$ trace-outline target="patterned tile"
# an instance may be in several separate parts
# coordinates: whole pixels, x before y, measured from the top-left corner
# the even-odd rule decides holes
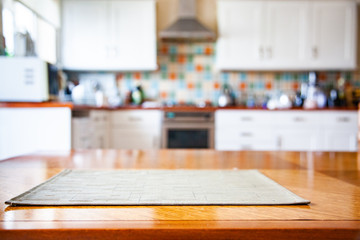
[[[159,70],[151,72],[126,72],[116,73],[115,78],[121,94],[125,96],[127,91],[131,90],[135,85],[136,81],[142,81],[143,87],[145,94],[148,98],[160,97],[161,100],[166,101],[170,100],[175,103],[184,102],[194,102],[200,99],[216,103],[222,86],[226,84],[231,86],[238,102],[245,102],[247,97],[256,93],[256,97],[263,98],[275,90],[294,92],[300,90],[301,82],[308,82],[308,72],[264,72],[244,71],[218,72],[214,67],[216,54],[214,43],[164,43],[158,42],[158,60]],[[319,73],[319,82],[323,88],[335,85],[337,80],[341,77],[350,85],[356,87],[360,87],[360,72],[350,72],[328,71]],[[252,93],[248,94],[250,90]]]

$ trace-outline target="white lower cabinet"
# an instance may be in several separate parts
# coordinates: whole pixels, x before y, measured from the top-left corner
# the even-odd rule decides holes
[[[156,149],[160,148],[161,124],[161,110],[123,110],[121,111],[114,111],[111,116],[110,146],[111,148],[124,149]]]
[[[91,128],[90,125],[90,119],[87,117],[75,117],[77,118],[72,118],[72,148],[75,149],[86,149],[91,148],[91,134],[89,130]]]
[[[322,150],[329,151],[357,151],[357,148],[358,116],[356,111],[351,112],[345,111],[338,111],[334,114],[328,113],[324,113],[321,123],[323,131],[322,132],[323,146]]]
[[[274,132],[268,129],[246,129],[240,130],[229,129],[217,130],[216,128],[216,149],[221,150],[271,150],[277,148],[278,140]]]
[[[111,144],[112,148],[119,149],[158,149],[160,146],[159,142],[160,138],[158,133],[154,131],[150,131],[144,132],[143,130],[133,129],[113,129],[112,133],[111,134]]]
[[[38,108],[0,108],[0,160],[7,158],[40,151],[69,151],[71,148],[71,109],[67,107],[54,107],[44,108],[40,107]]]
[[[82,148],[101,148],[124,149],[156,149],[160,148],[161,122],[161,110],[120,110],[116,111],[98,110],[87,110],[85,111],[74,111],[72,125],[73,148],[77,149]]]
[[[321,140],[319,130],[320,129],[308,127],[306,128],[303,128],[283,130],[280,129],[277,133],[278,135],[279,143],[276,150],[280,150],[301,151],[315,151],[321,149]]]
[[[357,111],[276,111],[246,110],[218,110],[215,114],[215,148],[218,150],[273,150],[296,151],[357,151]]]
[[[324,136],[324,149],[322,150],[329,151],[356,151],[357,149],[357,141],[356,136],[357,136],[356,132],[349,130],[327,130],[323,132]]]
[[[87,110],[83,111],[73,111],[72,128],[72,146],[74,149],[105,148],[109,148],[109,116],[110,112],[105,110]]]

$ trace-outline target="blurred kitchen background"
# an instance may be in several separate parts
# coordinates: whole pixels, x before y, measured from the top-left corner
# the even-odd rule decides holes
[[[219,105],[219,98],[224,88],[228,88],[237,105],[252,107],[265,107],[269,99],[286,94],[295,106],[302,106],[296,98],[305,98],[309,81],[309,71],[318,70],[316,85],[327,97],[330,102],[319,106],[356,106],[359,97],[360,77],[356,64],[357,34],[355,14],[357,5],[352,1],[320,1],[312,4],[308,1],[286,1],[279,6],[279,1],[270,2],[264,1],[217,1],[213,0],[183,1],[172,0],[144,1],[100,1],[44,0],[38,1],[24,0],[20,1],[2,0],[2,31],[6,44],[1,51],[8,56],[36,55],[40,58],[58,66],[63,72],[61,76],[61,100],[73,100],[77,104],[121,106],[130,102],[129,93],[141,85],[145,99],[155,101],[162,105],[185,104],[202,105],[206,104]],[[199,37],[183,39],[178,36],[163,38],[159,36],[181,17],[181,11],[195,15],[199,22],[213,32],[215,37]],[[226,49],[237,39],[244,46],[234,47],[230,52]],[[105,99],[96,103],[96,94],[101,90]],[[72,90],[79,84],[83,85],[80,90],[75,88],[75,97],[71,98]],[[195,9],[185,7],[188,1],[194,4]],[[309,36],[311,31],[319,31],[317,36]],[[322,26],[326,21],[328,25],[319,30],[317,25]],[[333,51],[324,55],[324,51]],[[253,61],[254,57],[258,57],[258,61]],[[181,9],[181,1],[185,8]],[[266,61],[273,62],[267,65]],[[314,24],[316,17],[318,22]]]
[[[50,115],[43,125],[68,122],[62,129],[68,134],[54,139],[62,139],[62,149],[77,148],[171,148],[214,148],[220,150],[315,150],[357,151],[357,111],[360,98],[359,43],[359,1],[353,0],[265,0],[22,0],[0,0],[0,100],[3,104],[2,129],[12,136],[13,142],[6,137],[0,141],[2,148],[16,152],[20,147],[12,143],[25,136],[34,137],[34,133],[28,134],[10,117],[11,102],[21,102],[70,103],[70,111],[55,119]],[[172,122],[186,120],[189,135],[173,130],[184,124],[173,127]],[[192,145],[177,145],[194,137],[199,137],[199,142]],[[54,133],[38,137],[38,144],[48,138],[54,138]],[[38,146],[29,148],[29,141],[24,141],[21,145],[28,149],[42,149]],[[268,131],[284,126],[285,130],[281,132]],[[266,109],[290,111],[257,111]],[[171,146],[171,136],[176,140]]]

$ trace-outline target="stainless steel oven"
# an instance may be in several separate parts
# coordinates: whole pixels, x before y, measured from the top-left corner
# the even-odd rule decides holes
[[[165,148],[214,148],[214,112],[180,112],[164,111],[162,126],[162,147]]]

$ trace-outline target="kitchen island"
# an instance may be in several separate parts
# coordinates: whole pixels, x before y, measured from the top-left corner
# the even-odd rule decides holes
[[[192,150],[75,150],[67,152],[45,152],[17,157],[0,162],[0,239],[171,239],[346,239],[360,239],[360,157],[357,153],[339,152],[292,152],[234,151]],[[111,206],[91,207],[87,206],[71,207],[9,207],[4,202],[41,183],[64,169],[229,169],[256,169],[301,197],[311,200],[310,205],[279,206]]]

